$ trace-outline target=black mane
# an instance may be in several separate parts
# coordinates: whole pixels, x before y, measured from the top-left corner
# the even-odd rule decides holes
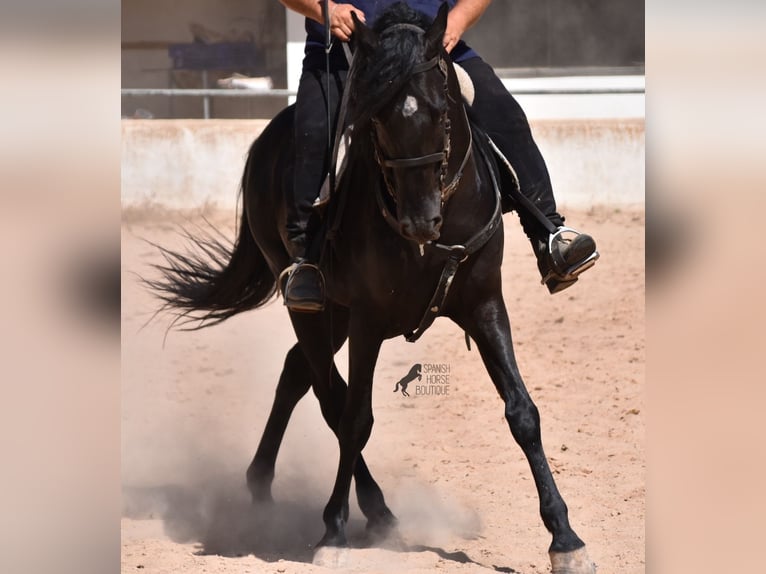
[[[356,71],[352,82],[348,87],[351,91],[351,121],[358,126],[364,124],[406,84],[411,80],[413,67],[424,60],[423,34],[411,28],[388,29],[397,24],[408,24],[416,26],[424,31],[431,25],[431,19],[424,14],[411,8],[404,2],[398,2],[389,7],[377,18],[372,27],[379,39],[374,52],[366,55],[363,50],[358,50],[356,58],[362,60],[355,63]]]

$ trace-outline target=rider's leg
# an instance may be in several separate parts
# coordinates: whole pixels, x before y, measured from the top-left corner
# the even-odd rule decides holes
[[[296,99],[295,126],[296,160],[292,190],[288,191],[286,199],[288,249],[292,258],[292,263],[286,281],[283,285],[285,304],[294,311],[315,312],[324,307],[324,291],[321,274],[312,259],[310,246],[316,226],[313,205],[327,171],[328,144],[327,101],[328,96],[333,117],[337,111],[340,77],[336,75],[331,76],[329,95],[327,89],[326,71],[317,69],[303,69]]]
[[[549,174],[543,158],[532,136],[528,121],[519,104],[508,91],[489,65],[479,58],[473,58],[461,63],[473,82],[476,91],[471,114],[515,168],[521,191],[557,229],[564,225],[564,217],[558,213]],[[538,268],[550,292],[555,293],[573,284],[580,273],[590,267],[598,256],[594,240],[588,235],[578,234],[571,240],[560,234],[553,234],[527,209],[519,205],[517,209],[522,226],[532,245],[538,261]]]

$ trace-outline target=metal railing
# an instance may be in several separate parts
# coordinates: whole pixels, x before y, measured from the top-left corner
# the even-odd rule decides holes
[[[285,97],[296,96],[296,90],[280,89],[260,90],[238,89],[219,89],[213,88],[195,89],[149,88],[125,88],[121,89],[121,96],[137,97],[148,96],[187,97],[203,97],[203,119],[210,119],[210,97],[247,97],[251,98],[266,97]]]
[[[151,88],[123,88],[120,93],[124,96],[152,96],[163,95],[168,96],[221,97],[284,97],[295,96],[297,92],[294,90],[282,89],[260,90],[238,89],[221,89],[217,88],[199,89],[173,89]]]
[[[203,89],[140,88],[122,88],[121,93],[122,97],[138,97],[155,96],[178,97],[203,97],[203,118],[210,119],[210,98],[215,97],[266,98],[271,97],[293,97],[298,93],[294,90],[286,89],[252,90],[244,89],[219,89],[215,88]],[[626,86],[624,87],[593,87],[539,88],[519,87],[512,90],[513,95],[610,95],[645,94],[645,87]]]

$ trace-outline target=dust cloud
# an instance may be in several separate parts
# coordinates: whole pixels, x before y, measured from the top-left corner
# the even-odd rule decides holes
[[[325,532],[321,514],[332,490],[338,458],[337,441],[324,422],[317,401],[311,392],[300,401],[290,420],[277,461],[272,491],[274,502],[253,504],[244,476],[267,420],[285,354],[296,340],[284,310],[278,302],[195,333],[170,332],[163,348],[167,318],[160,318],[139,329],[157,304],[132,275],[123,274],[122,511],[124,519],[161,521],[163,533],[176,543],[195,544],[201,555],[242,556],[252,554],[265,561],[287,559],[302,562],[311,561],[314,546]],[[377,447],[367,455],[368,463],[400,525],[389,540],[373,540],[366,534],[366,519],[357,506],[354,485],[350,497],[349,544],[354,547],[380,546],[401,551],[419,551],[447,545],[456,537],[473,538],[481,526],[477,515],[440,487],[421,482],[428,477],[403,475],[391,430],[381,427],[372,431]],[[172,228],[133,220],[123,242],[123,264],[144,269],[159,255],[138,238],[147,236],[163,246],[178,240]],[[346,371],[346,351],[338,356],[340,372]]]

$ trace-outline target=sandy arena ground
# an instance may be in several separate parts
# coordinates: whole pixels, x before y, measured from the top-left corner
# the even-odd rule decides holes
[[[311,564],[311,546],[323,535],[321,512],[331,490],[337,462],[337,445],[310,393],[294,412],[277,464],[273,509],[252,507],[243,477],[262,432],[285,354],[295,340],[280,300],[221,325],[195,333],[165,332],[170,318],[160,317],[141,329],[158,305],[137,283],[134,273],[149,274],[148,265],[158,260],[156,251],[140,237],[172,248],[180,246],[174,218],[146,212],[125,215],[122,231],[122,473],[123,483],[122,572],[294,573],[334,571]],[[559,487],[569,507],[571,524],[586,542],[600,574],[645,572],[645,454],[644,211],[601,207],[587,212],[568,210],[568,223],[595,235],[603,257],[572,289],[551,297],[539,282],[533,257],[514,215],[506,215],[505,293],[521,372],[542,416],[544,445]],[[475,349],[467,351],[461,331],[442,318],[414,346],[399,338],[385,343],[377,368],[374,396],[375,425],[364,455],[400,522],[400,541],[383,548],[350,550],[345,568],[361,572],[491,572],[542,574],[550,571],[547,550],[550,540],[538,514],[538,500],[529,469],[503,418],[503,407]],[[409,397],[391,391],[415,362],[449,366],[448,395],[417,396],[412,382]],[[351,542],[359,541],[365,525],[352,494]],[[209,215],[231,237],[234,214]],[[347,372],[345,348],[337,357],[341,372]]]

